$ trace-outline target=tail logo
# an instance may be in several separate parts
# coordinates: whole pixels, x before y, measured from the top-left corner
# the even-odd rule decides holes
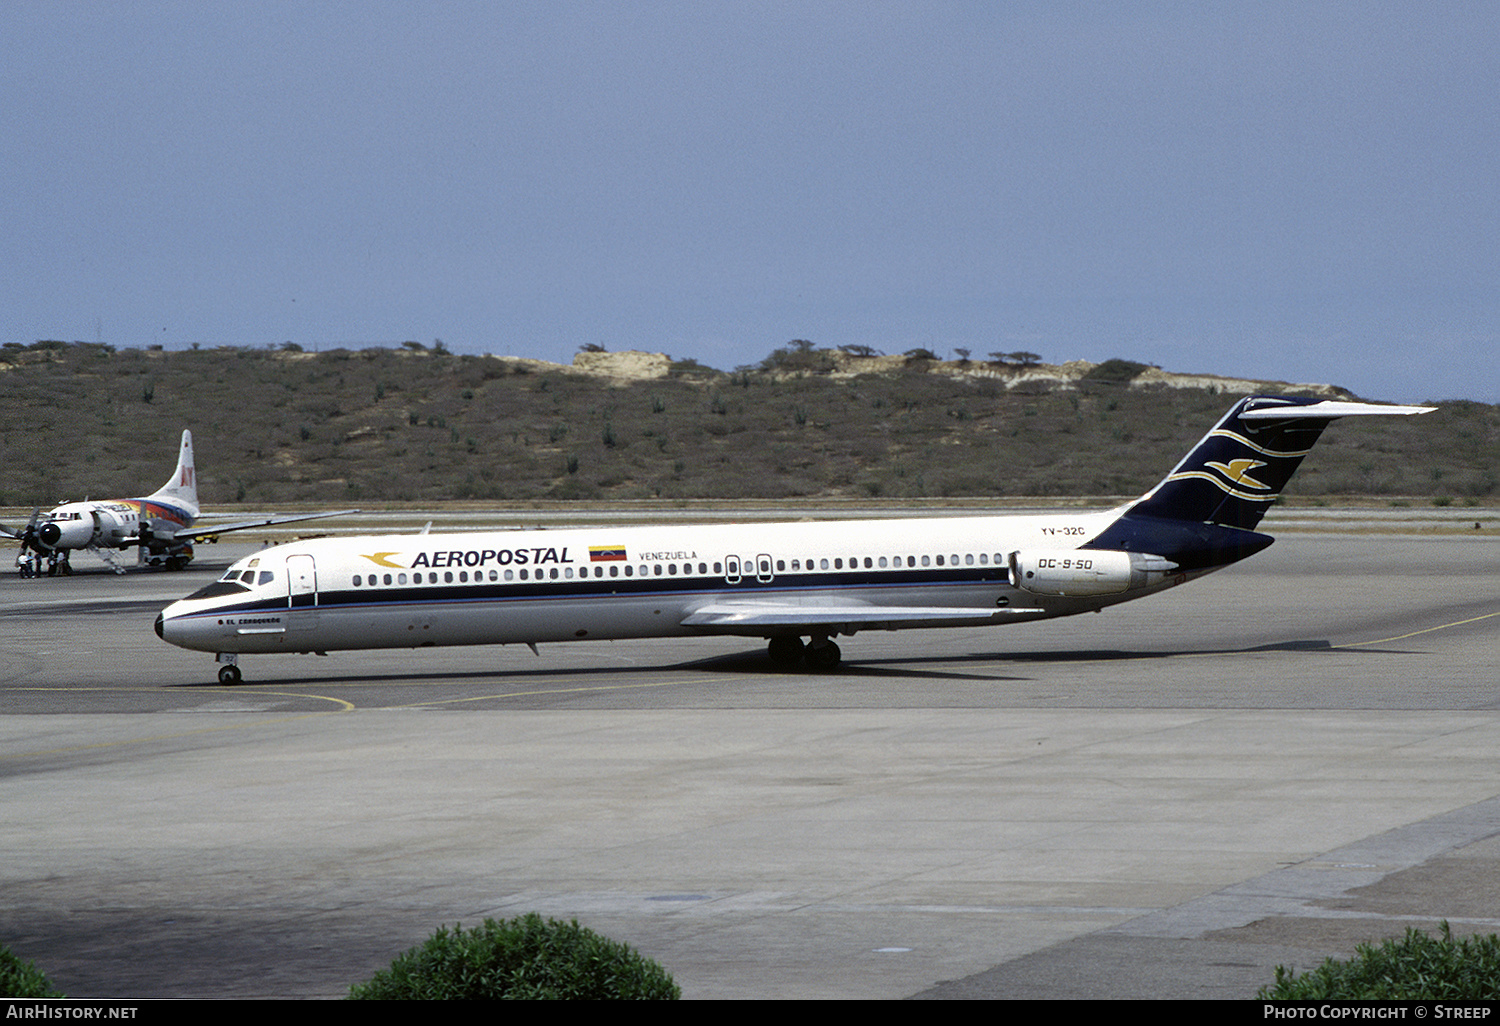
[[[1267,465],[1265,461],[1245,458],[1231,460],[1227,463],[1206,461],[1204,465],[1221,473],[1233,484],[1246,486],[1268,492],[1271,487],[1248,475],[1250,471]]]

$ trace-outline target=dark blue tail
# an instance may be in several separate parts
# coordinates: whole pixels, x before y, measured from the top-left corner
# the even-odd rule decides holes
[[[1251,529],[1257,525],[1330,422],[1341,414],[1319,415],[1312,411],[1323,406],[1345,407],[1353,404],[1329,404],[1306,398],[1256,396],[1240,400],[1157,486],[1130,507],[1133,514]]]
[[[1251,396],[1238,402],[1159,484],[1125,509],[1123,516],[1085,547],[1150,552],[1166,556],[1186,568],[1204,568],[1233,562],[1269,545],[1273,539],[1253,531],[1332,419],[1348,416],[1427,413],[1424,407],[1393,406],[1282,396]]]

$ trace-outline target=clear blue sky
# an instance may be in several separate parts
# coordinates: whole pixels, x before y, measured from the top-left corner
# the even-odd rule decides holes
[[[442,339],[449,349],[569,360],[582,343],[663,351],[723,368],[754,362],[792,338],[879,348],[1035,352],[1047,360],[1126,358],[1177,370],[1336,383],[1382,400],[1500,399],[1500,5],[1473,2],[907,3],[757,0],[684,2],[70,2],[9,0],[0,9],[0,341],[99,340],[121,346],[298,343],[307,348]]]

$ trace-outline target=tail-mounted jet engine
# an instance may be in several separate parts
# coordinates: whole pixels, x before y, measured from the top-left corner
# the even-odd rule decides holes
[[[1069,550],[1024,550],[1011,553],[1009,559],[1009,573],[1012,586],[1040,595],[1070,597],[1085,597],[1116,594],[1158,582],[1179,565],[1158,555],[1110,550],[1073,549]]]

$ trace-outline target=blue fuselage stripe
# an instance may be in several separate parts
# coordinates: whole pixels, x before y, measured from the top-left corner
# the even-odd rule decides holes
[[[1009,584],[1003,568],[987,567],[954,573],[937,571],[809,575],[795,578],[794,584],[784,577],[768,582],[751,579],[729,584],[721,578],[635,579],[596,579],[564,581],[388,586],[355,589],[319,590],[316,605],[294,607],[327,610],[379,610],[416,605],[440,605],[551,600],[602,600],[645,596],[681,599],[695,596],[724,598],[790,596],[817,592],[891,590]],[[289,608],[286,595],[244,601],[187,614],[183,619],[199,619]]]

